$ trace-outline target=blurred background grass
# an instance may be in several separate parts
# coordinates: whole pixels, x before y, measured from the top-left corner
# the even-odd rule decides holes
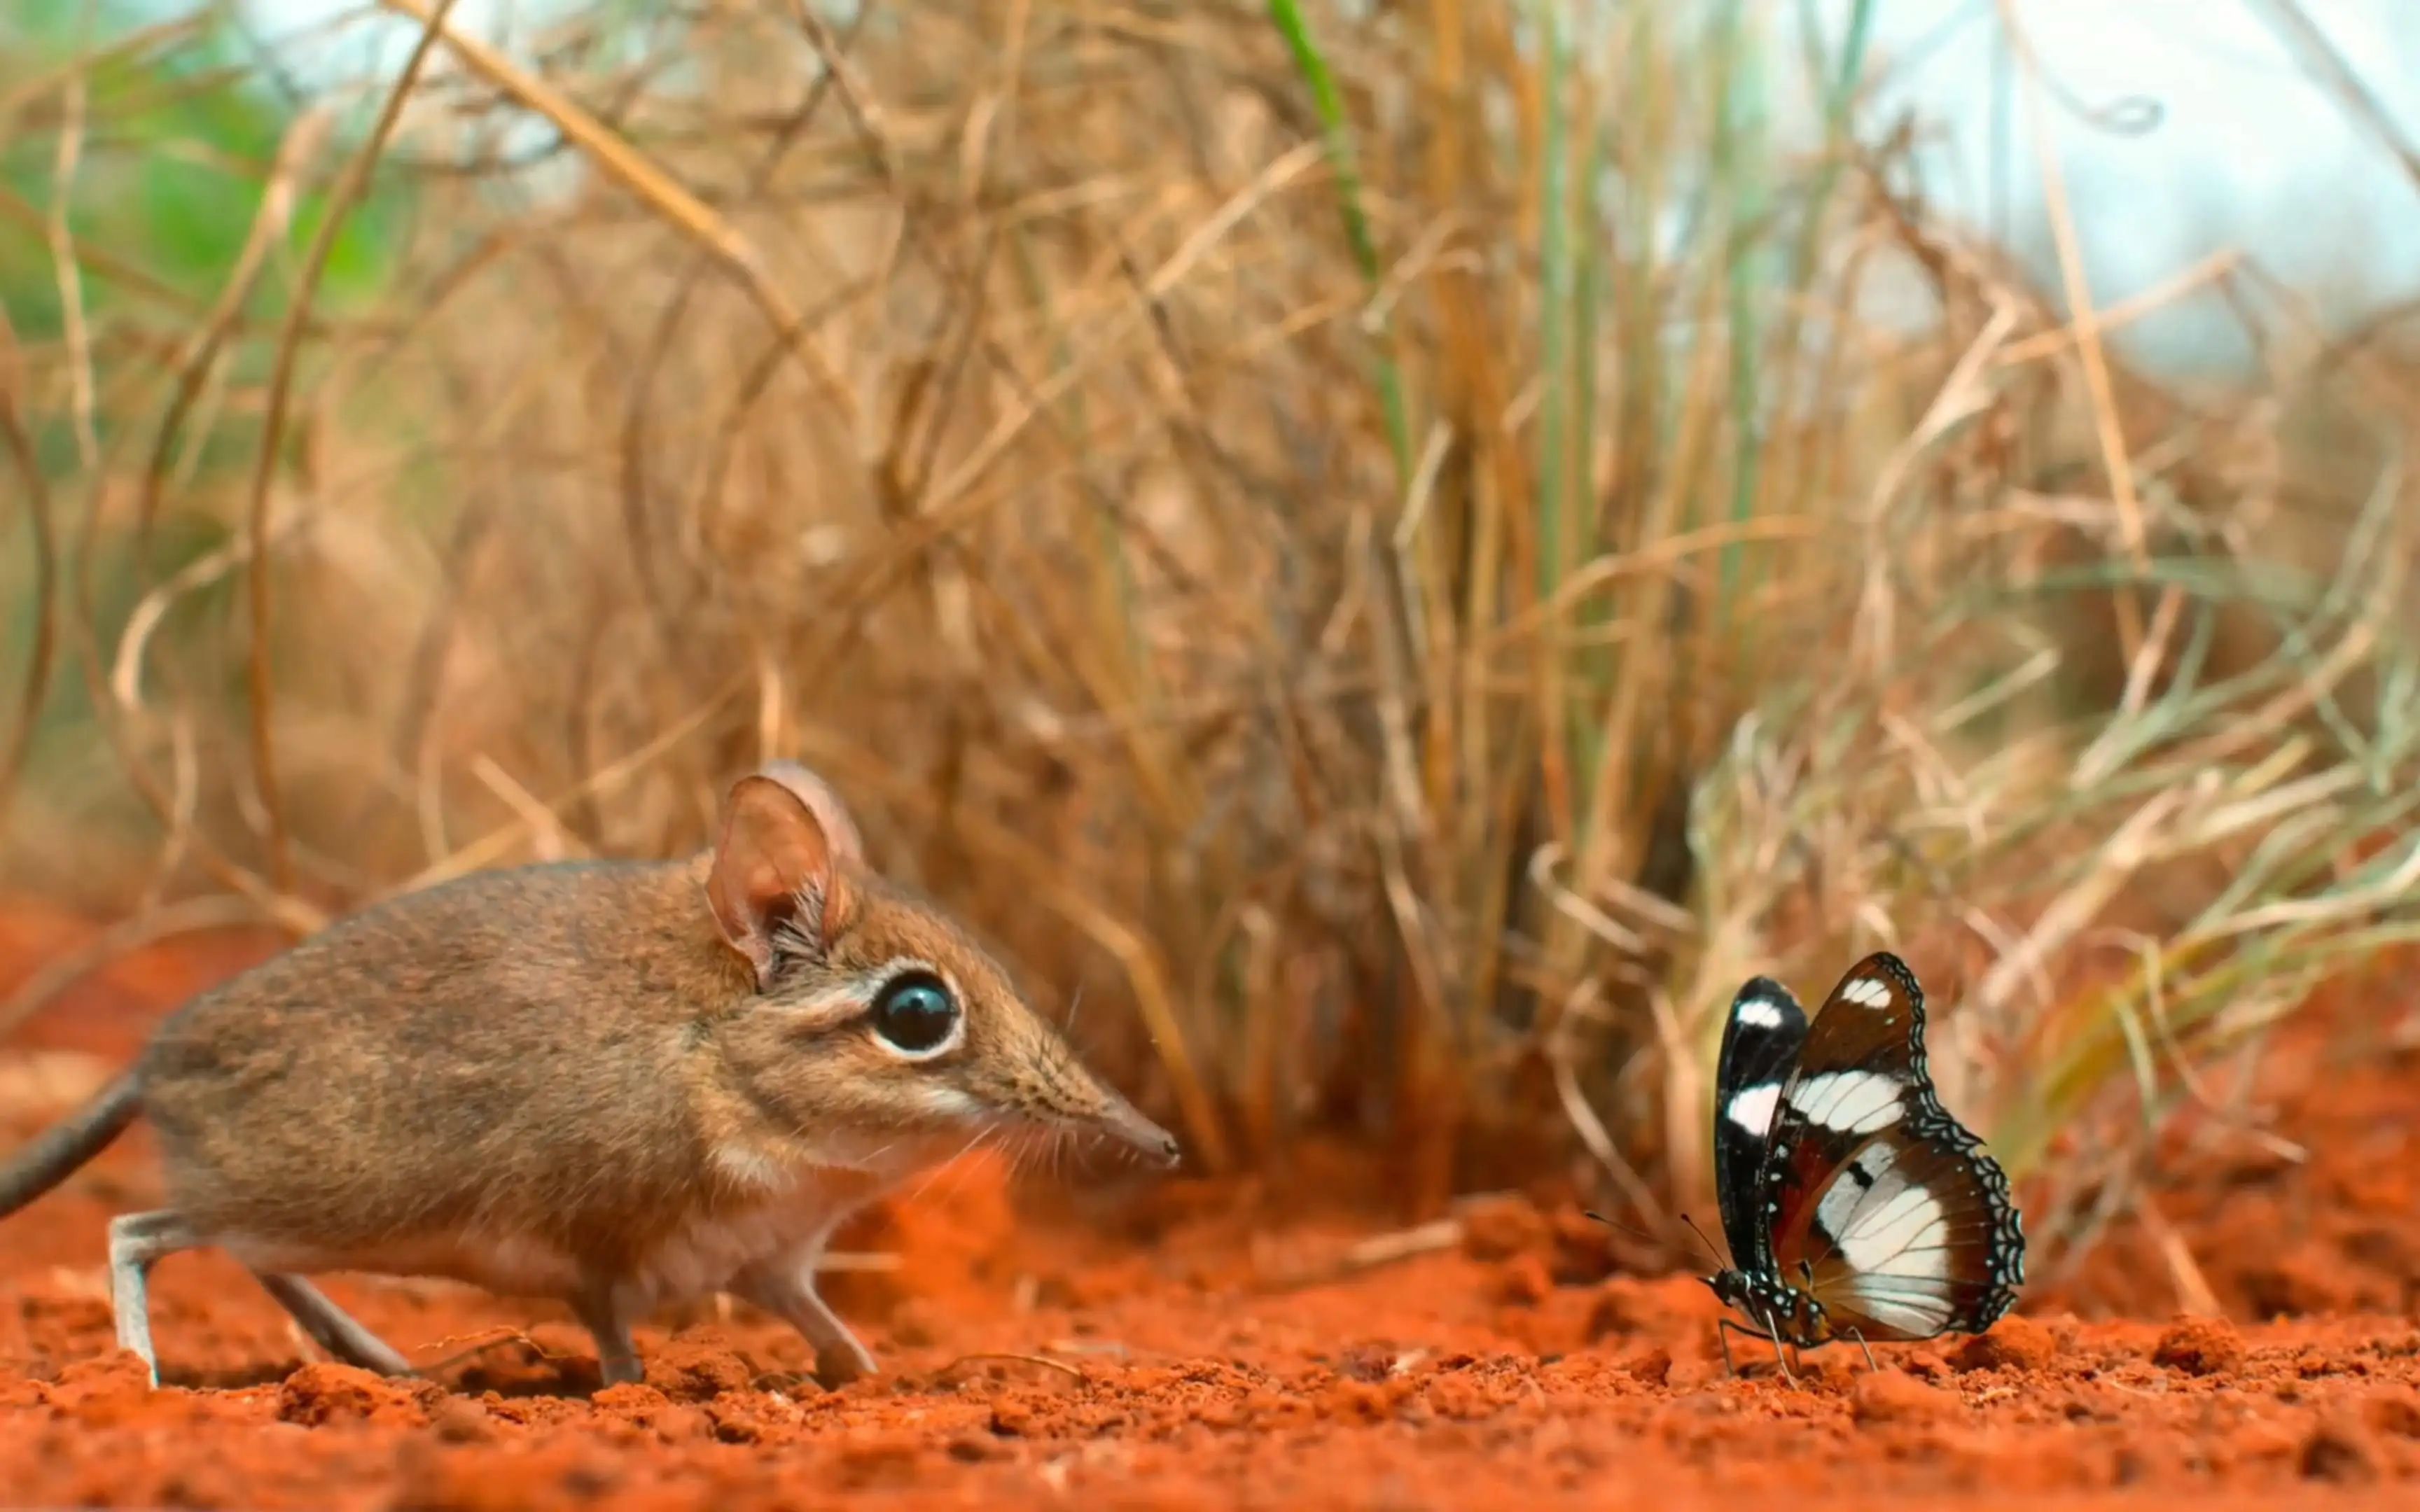
[[[2374,963],[2419,922],[2420,683],[2411,655],[2412,360],[2392,307],[2355,319],[2222,244],[2103,307],[2057,153],[2059,124],[2147,131],[2141,101],[2079,101],[2029,46],[2023,5],[1974,6],[2040,194],[2020,227],[1944,209],[1920,163],[1933,127],[1885,92],[1872,0],[1825,6],[1141,3],[569,5],[455,27],[437,0],[298,10],[34,0],[0,22],[0,797],[6,885],[122,920],[115,943],[254,918],[297,933],[367,900],[486,864],[699,845],[722,783],[769,754],[805,758],[850,795],[879,861],[966,912],[1123,1081],[1213,1170],[1283,1170],[1305,1137],[1361,1140],[1398,1164],[1408,1204],[1565,1163],[1653,1226],[1703,1198],[1711,1058],[1730,992],[1759,970],[1819,996],[1861,949],[1899,948],[1928,976],[1943,1090],[2025,1183],[2038,1251],[2052,1265],[2126,1203],[2158,1119],[2186,1102],[2242,1121],[2260,1037],[2322,978]],[[2307,17],[2261,0],[2275,39],[2383,164],[2420,164]],[[2136,367],[2122,332],[2190,305],[2225,321],[2230,361]],[[55,972],[0,1008],[34,1011]]]

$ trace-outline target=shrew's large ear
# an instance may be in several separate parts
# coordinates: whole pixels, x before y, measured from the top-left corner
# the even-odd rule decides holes
[[[707,885],[708,901],[724,939],[753,966],[760,989],[770,984],[777,937],[785,930],[812,951],[820,951],[845,925],[857,901],[843,863],[861,859],[861,844],[854,824],[829,787],[795,764],[778,763],[737,781],[728,795]]]
[[[815,818],[835,854],[843,859],[861,864],[865,860],[862,841],[853,817],[834,789],[815,773],[796,761],[778,759],[766,763],[755,775],[775,779],[793,792]]]

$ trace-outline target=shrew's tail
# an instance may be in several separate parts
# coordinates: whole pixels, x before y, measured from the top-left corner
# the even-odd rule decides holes
[[[116,1077],[70,1116],[40,1135],[0,1167],[0,1217],[5,1217],[54,1188],[112,1143],[142,1112],[141,1088],[136,1074],[131,1071]]]

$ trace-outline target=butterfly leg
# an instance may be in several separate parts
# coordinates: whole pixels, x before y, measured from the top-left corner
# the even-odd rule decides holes
[[[1762,1320],[1767,1330],[1763,1336],[1774,1346],[1777,1365],[1786,1380],[1794,1386],[1797,1382],[1797,1378],[1784,1351],[1783,1335],[1774,1316],[1767,1312]]]
[[[1775,1348],[1776,1363],[1785,1378],[1792,1385],[1798,1384],[1798,1379],[1784,1352],[1783,1344],[1777,1331],[1767,1335]]]
[[[1770,1335],[1725,1318],[1718,1319],[1717,1338],[1729,1375],[1736,1380],[1740,1373],[1729,1349],[1728,1338],[1730,1334],[1736,1333],[1745,1337],[1762,1340],[1770,1339]]]
[[[1870,1371],[1878,1371],[1879,1367],[1868,1343],[1857,1330],[1853,1328],[1844,1331],[1847,1336],[1857,1342]]]
[[[1728,1335],[1732,1333],[1771,1343],[1776,1350],[1776,1362],[1784,1377],[1795,1385],[1797,1379],[1781,1351],[1782,1348],[1777,1329],[1773,1328],[1771,1318],[1766,1318],[1767,1331],[1762,1332],[1736,1323],[1727,1318],[1718,1319],[1718,1339],[1729,1374],[1736,1378],[1739,1372],[1728,1347]]]

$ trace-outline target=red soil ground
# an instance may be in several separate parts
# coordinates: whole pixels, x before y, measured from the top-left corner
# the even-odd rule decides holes
[[[955,1167],[853,1239],[904,1257],[897,1272],[839,1275],[828,1288],[883,1362],[884,1377],[830,1394],[814,1386],[798,1339],[744,1310],[662,1320],[640,1335],[647,1383],[597,1392],[592,1347],[560,1310],[446,1287],[331,1280],[330,1292],[419,1362],[475,1351],[405,1385],[317,1360],[241,1272],[214,1253],[171,1258],[157,1273],[154,1320],[168,1386],[154,1393],[115,1347],[100,1262],[109,1214],[146,1204],[153,1180],[140,1130],[73,1182],[0,1226],[0,1504],[456,1509],[544,1506],[769,1508],[860,1498],[888,1505],[1417,1507],[1740,1504],[1997,1506],[2420,1504],[2420,1019],[2393,993],[2320,1015],[2272,1057],[2263,1084],[2277,1142],[2178,1134],[2153,1198],[2168,1235],[2123,1223],[2078,1274],[2040,1286],[1986,1338],[1885,1349],[1876,1374],[1850,1349],[1817,1351],[1794,1388],[1762,1366],[1731,1380],[1715,1350],[1714,1300],[1693,1278],[1614,1274],[1609,1237],[1562,1202],[1507,1196],[1473,1203],[1420,1254],[1342,1274],[1337,1261],[1385,1226],[1375,1215],[1304,1214],[1251,1184],[1137,1180],[1019,1215],[997,1169]],[[225,940],[147,953],[85,982],[0,1046],[0,1149],[14,1147],[123,1059],[160,1009],[251,958],[256,944]],[[0,990],[82,932],[15,909],[0,924]],[[1342,1167],[1285,1183],[1293,1191],[1345,1189]],[[2179,1295],[2213,1302],[2225,1316],[2180,1318]]]

